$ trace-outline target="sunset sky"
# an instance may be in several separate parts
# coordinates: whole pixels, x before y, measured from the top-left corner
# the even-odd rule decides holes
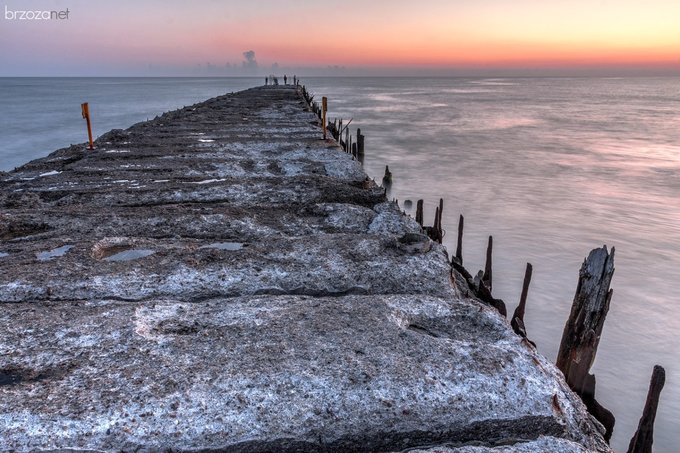
[[[492,68],[501,70],[542,69],[555,71],[594,68],[656,70],[680,74],[680,0],[397,0],[383,1],[345,0],[338,2],[298,0],[196,1],[176,0],[5,0],[0,28],[0,76],[28,75],[45,76],[74,75],[168,75],[245,74],[243,51],[254,50],[259,74],[269,73],[274,62],[281,68],[338,71],[344,74],[426,72],[446,74]],[[69,9],[68,20],[10,20],[14,10],[63,10]]]

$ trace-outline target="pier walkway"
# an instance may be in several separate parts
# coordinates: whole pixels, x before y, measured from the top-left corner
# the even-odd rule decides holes
[[[322,140],[318,121],[296,87],[259,87],[219,97],[99,137],[94,151],[78,144],[0,175],[0,451],[8,451],[344,451],[401,451],[414,448],[442,452],[610,452],[579,398],[569,390],[556,368],[513,332],[497,311],[472,297],[452,270],[444,247],[429,240],[415,221],[402,213],[366,175],[360,164],[331,140]]]

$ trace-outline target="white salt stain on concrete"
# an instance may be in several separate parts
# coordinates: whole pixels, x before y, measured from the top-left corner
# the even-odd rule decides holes
[[[206,180],[190,182],[194,184],[201,185],[208,184],[216,182],[222,182],[227,180],[225,179],[210,179]]]
[[[54,170],[52,171],[42,173],[38,176],[41,177],[56,175],[61,173],[63,172],[59,171]]]

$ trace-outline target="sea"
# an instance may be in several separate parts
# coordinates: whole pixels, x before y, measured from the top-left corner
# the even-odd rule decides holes
[[[387,165],[394,176],[388,195],[403,207],[424,199],[426,224],[433,223],[435,205],[443,198],[444,245],[454,253],[459,214],[465,215],[464,264],[473,273],[483,268],[488,236],[493,235],[493,293],[513,311],[519,300],[526,262],[534,265],[525,320],[528,335],[544,355],[554,361],[576,288],[579,268],[591,249],[604,245],[615,250],[614,293],[593,370],[597,379],[596,398],[617,417],[611,446],[624,453],[642,412],[653,366],[658,363],[666,369],[666,385],[662,393],[655,425],[654,452],[677,452],[680,441],[680,291],[675,290],[680,281],[680,78],[539,78],[354,78],[350,77],[304,78],[300,79],[317,98],[328,97],[329,118],[342,118],[354,135],[358,126],[365,137],[365,169],[379,184]],[[159,114],[215,96],[264,84],[264,78],[0,78],[0,170],[7,171],[62,147],[86,141],[86,130],[79,104],[88,101],[95,135],[152,118]]]

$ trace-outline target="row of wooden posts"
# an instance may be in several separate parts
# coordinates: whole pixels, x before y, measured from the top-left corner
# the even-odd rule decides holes
[[[331,137],[340,145],[345,152],[349,153],[363,164],[365,155],[365,137],[361,132],[360,127],[356,132],[356,140],[350,133],[349,126],[353,120],[351,118],[345,125],[343,119],[335,119],[331,122],[327,117],[328,106],[327,97],[322,97],[322,102],[320,106],[314,99],[314,96],[309,93],[304,85],[301,86],[302,95],[312,111],[318,118],[321,123],[323,134],[323,139],[327,139],[327,133],[330,133]]]
[[[578,282],[569,317],[564,328],[556,363],[570,388],[582,398],[589,412],[605,427],[605,439],[609,441],[613,432],[615,416],[595,400],[595,376],[589,373],[594,361],[613,292],[610,286],[614,271],[614,247],[609,254],[607,246],[592,250],[581,266]],[[461,214],[459,220],[456,252],[451,261],[452,269],[461,274],[476,297],[497,309],[504,316],[508,316],[504,301],[492,297],[492,263],[493,237],[489,236],[486,253],[485,268],[474,277],[464,268],[462,245],[465,218]],[[630,442],[628,453],[652,453],[653,428],[661,390],[665,382],[665,369],[657,364],[653,370],[645,406],[636,432]],[[527,263],[519,303],[511,318],[511,326],[515,333],[534,346],[533,342],[528,339],[524,319],[527,297],[533,270],[532,264]],[[431,239],[441,244],[443,235],[442,225],[443,198],[436,207],[433,226],[424,226],[423,221],[423,200],[417,200],[416,220]]]
[[[592,250],[581,266],[576,293],[573,300],[570,315],[565,325],[555,366],[562,372],[569,387],[580,396],[589,411],[605,428],[605,439],[610,442],[615,422],[615,416],[595,400],[595,377],[590,372],[597,350],[613,292],[610,285],[614,270],[614,247],[609,254],[607,246]],[[456,251],[451,260],[452,273],[457,272],[465,279],[474,296],[497,309],[502,316],[507,317],[505,302],[492,296],[492,271],[493,237],[489,236],[486,253],[485,268],[473,277],[463,265],[463,253],[462,244],[465,218],[460,214],[458,226]],[[629,444],[628,453],[652,453],[653,429],[660,394],[665,382],[665,369],[657,365],[653,370],[646,402],[638,427]],[[352,120],[343,126],[343,120],[327,121],[327,97],[322,98],[321,106],[316,103],[303,85],[301,89],[305,100],[321,122],[324,140],[328,130],[341,147],[363,163],[364,147],[364,137],[357,128],[357,139],[353,143],[348,127]],[[510,320],[513,331],[531,345],[536,346],[528,337],[524,321],[528,291],[533,273],[533,266],[527,262],[519,303]],[[424,200],[417,200],[415,220],[432,240],[441,244],[445,233],[442,227],[444,202],[441,198],[436,208],[433,226],[424,225]],[[387,166],[383,180],[383,187],[387,189],[392,182],[392,174]]]

